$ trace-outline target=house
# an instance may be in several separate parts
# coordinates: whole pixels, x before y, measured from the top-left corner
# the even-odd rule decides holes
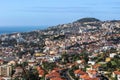
[[[12,77],[14,79],[16,77],[21,77],[23,73],[24,72],[22,67],[19,66],[15,68],[15,72]]]
[[[28,62],[28,66],[32,67],[36,65],[37,64],[35,60],[29,60]]]
[[[98,78],[92,78],[87,74],[83,74],[85,75],[81,75],[79,79],[80,80],[101,80]]]
[[[97,74],[97,71],[95,70],[88,70],[87,72],[91,79],[92,78],[96,78]]]
[[[49,80],[65,80],[59,77],[54,77]]]
[[[54,70],[60,73],[61,73],[63,69],[61,68],[59,68],[55,67]]]
[[[0,60],[0,64],[1,66],[4,62],[1,58]]]
[[[76,63],[79,64],[84,64],[85,62],[85,60],[77,60]]]
[[[23,68],[19,66],[15,68],[15,73],[17,74],[18,73],[22,73],[23,72]]]
[[[98,64],[96,64],[92,66],[92,69],[97,70],[99,70],[99,67],[102,65]]]
[[[52,56],[48,58],[49,63],[50,62],[54,62],[57,61],[62,57],[59,55],[54,55],[56,56]]]
[[[3,80],[2,76],[1,78],[0,76],[0,80]]]
[[[2,79],[0,79],[1,80],[11,80],[11,77],[2,77]]]
[[[83,64],[79,64],[79,69],[85,68],[85,66]]]
[[[18,64],[22,64],[23,63],[23,59],[19,59]]]
[[[83,74],[85,75],[82,75],[78,78],[81,80],[85,80],[90,79],[90,76],[87,74]]]
[[[12,60],[13,61],[9,61],[8,64],[9,65],[16,65],[16,62]]]
[[[55,70],[50,71],[52,72],[48,72],[50,73],[45,75],[45,80],[48,80],[55,77],[56,78],[60,78],[61,77],[60,74],[61,73],[59,73]]]
[[[57,54],[57,51],[52,51],[54,50],[50,51],[51,52],[48,54],[53,55]]]
[[[114,78],[117,77],[117,80],[120,80],[120,71],[114,71],[112,75]]]
[[[88,64],[95,65],[95,61],[88,61]]]
[[[45,72],[44,71],[39,65],[37,68],[37,69],[39,76],[39,77],[43,77]]]
[[[45,56],[45,54],[41,53],[35,53],[34,56],[37,57]]]
[[[110,56],[110,58],[115,58],[113,57],[118,54],[115,53],[112,53],[108,56]]]
[[[91,78],[89,79],[85,79],[88,80],[101,80],[98,78]]]
[[[82,71],[83,70],[77,69],[79,70],[75,70],[74,73],[76,77],[81,77],[79,76],[83,75],[87,73]]]
[[[79,67],[79,69],[81,69],[85,67],[84,64],[85,64],[85,60],[77,60],[76,62]]]

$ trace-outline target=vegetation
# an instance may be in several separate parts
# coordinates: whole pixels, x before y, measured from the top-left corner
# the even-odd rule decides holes
[[[76,76],[75,78],[74,71],[75,70],[79,69],[78,66],[73,66],[69,71],[69,72],[73,79],[78,80],[78,78]]]
[[[99,19],[93,18],[83,18],[79,20],[76,21],[81,22],[83,23],[84,22],[89,22],[100,21]]]
[[[32,80],[39,80],[39,78],[37,70],[33,69],[35,70],[28,71],[29,79]]]
[[[49,70],[53,70],[56,66],[57,68],[56,63],[52,62],[54,63],[45,62],[44,61],[42,65],[45,70],[47,70],[48,73]]]
[[[75,53],[77,54],[65,54],[67,53],[63,54],[62,55],[62,61],[63,59],[62,63],[63,62],[62,64],[71,63],[73,63],[78,60],[84,59],[87,64],[88,60],[88,54],[89,53],[83,52],[79,54]]]

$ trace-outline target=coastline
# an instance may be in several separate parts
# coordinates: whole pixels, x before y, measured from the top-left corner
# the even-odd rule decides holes
[[[20,33],[23,32],[28,32],[38,30],[43,30],[48,28],[48,26],[23,26],[19,27],[16,26],[12,27],[0,27],[0,35],[7,34],[15,33],[19,33],[20,31]]]

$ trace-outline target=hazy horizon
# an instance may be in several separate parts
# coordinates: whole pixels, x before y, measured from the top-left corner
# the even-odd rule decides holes
[[[39,26],[43,25],[52,26],[56,25],[61,24],[72,22],[78,19],[86,17],[93,17],[102,20],[102,21],[107,20],[120,20],[119,13],[120,15],[120,1],[118,0],[98,0],[100,1],[94,0],[82,0],[84,1],[76,0],[59,0],[59,1],[54,0],[48,1],[50,0],[34,0],[36,1],[30,0],[2,0],[4,1],[0,1],[0,27],[3,26]]]

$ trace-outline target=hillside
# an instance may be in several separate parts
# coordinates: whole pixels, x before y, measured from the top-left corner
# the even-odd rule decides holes
[[[58,33],[63,33],[61,32],[67,33],[68,32],[75,33],[79,33],[81,31],[85,32],[94,31],[104,28],[113,28],[119,32],[118,29],[119,31],[120,26],[119,25],[120,21],[118,20],[104,21],[100,21],[99,19],[93,18],[83,18],[78,20],[77,20],[71,23],[58,25],[56,26],[49,27],[47,30],[49,31],[53,31],[57,34]]]

